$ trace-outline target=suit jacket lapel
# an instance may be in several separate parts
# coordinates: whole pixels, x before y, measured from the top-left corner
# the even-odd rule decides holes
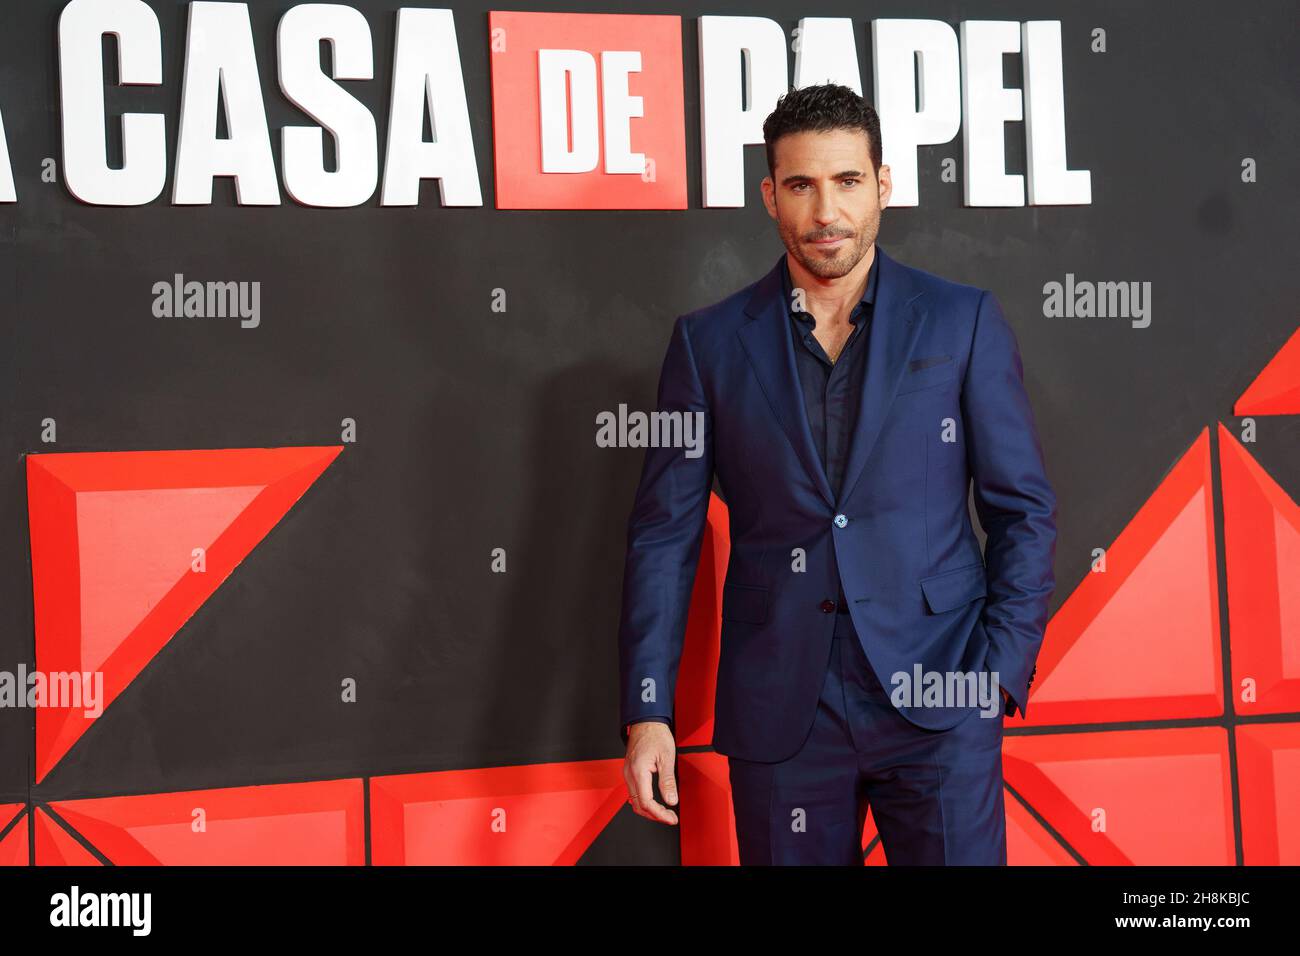
[[[834,498],[825,472],[819,459],[808,422],[796,369],[788,306],[784,300],[780,270],[785,256],[784,251],[767,275],[760,280],[743,309],[750,319],[741,326],[737,334],[773,412],[781,425],[796,455],[815,483],[820,493],[829,505],[834,505]]]
[[[884,253],[877,243],[875,254],[879,257],[876,301],[868,333],[868,354],[860,406],[852,436],[840,502],[846,501],[855,487],[876,440],[899,385],[904,367],[915,345],[928,312],[924,304],[923,291],[917,287],[909,271]],[[798,457],[828,505],[838,506],[813,441],[795,365],[788,304],[784,301],[780,271],[786,253],[782,253],[769,273],[760,280],[743,310],[752,318],[736,332],[773,411]]]
[[[886,254],[877,243],[875,251],[879,271],[876,299],[869,331],[867,364],[861,395],[861,402],[850,444],[850,450],[837,510],[850,496],[868,459],[898,388],[905,365],[914,348],[928,314],[927,303],[910,272]]]

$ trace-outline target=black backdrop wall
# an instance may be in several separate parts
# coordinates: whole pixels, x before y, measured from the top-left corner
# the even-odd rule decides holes
[[[782,250],[757,190],[765,169],[761,145],[747,149],[745,208],[704,209],[700,194],[697,16],[723,13],[773,17],[788,31],[804,11],[786,2],[563,4],[564,11],[682,14],[690,209],[675,211],[499,211],[494,208],[487,4],[457,3],[454,10],[485,206],[441,208],[435,181],[424,182],[419,207],[341,209],[238,207],[230,179],[219,179],[211,207],[172,207],[169,194],[142,208],[89,207],[40,174],[45,158],[61,159],[56,2],[5,4],[0,16],[0,100],[19,201],[0,207],[0,508],[1,666],[32,665],[34,648],[24,453],[338,444],[341,419],[355,418],[358,438],[40,786],[31,790],[32,711],[0,709],[0,802],[38,800],[618,756],[615,643],[624,530],[642,451],[596,447],[595,416],[603,410],[650,407],[672,319],[756,280]],[[1069,167],[1092,170],[1091,206],[964,209],[960,184],[941,181],[941,160],[961,157],[961,140],[920,150],[920,206],[886,211],[879,243],[901,261],[996,292],[1018,336],[1060,513],[1058,606],[1204,426],[1232,419],[1232,403],[1295,329],[1298,112],[1293,86],[1300,64],[1292,4],[1215,5],[911,0],[864,5],[826,0],[816,15],[854,18],[865,92],[871,93],[869,18],[1061,19]],[[179,272],[188,278],[261,281],[261,325],[154,317],[152,285]],[[1069,273],[1085,279],[1151,282],[1153,315],[1148,329],[1119,320],[1044,318],[1042,286]],[[154,1],[164,35],[163,87],[107,90],[109,116],[132,110],[164,112],[174,158],[185,38],[185,3]],[[376,81],[347,83],[385,133],[397,0],[353,0],[373,29]],[[250,4],[264,97],[278,164],[280,126],[305,122],[275,84],[275,26],[289,2]],[[674,836],[624,810],[587,859],[672,859]],[[1294,498],[1300,490],[1300,421],[1264,417],[1253,452]],[[1008,124],[1008,172],[1024,172],[1024,124]],[[339,705],[339,680],[357,678],[359,703]],[[1106,28],[1108,53],[1090,52],[1092,28]],[[1241,183],[1242,158],[1257,160],[1259,182]],[[508,573],[491,573],[490,551],[507,550]],[[40,442],[44,418],[57,420],[57,445]],[[496,288],[508,293],[508,312],[491,310]],[[1006,83],[1019,87],[1019,63],[1010,57]]]

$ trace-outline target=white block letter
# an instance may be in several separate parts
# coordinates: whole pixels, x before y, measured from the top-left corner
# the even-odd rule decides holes
[[[81,201],[95,205],[126,206],[147,204],[158,197],[164,188],[166,175],[166,148],[165,117],[160,113],[129,113],[121,116],[123,167],[117,170],[108,166],[102,47],[102,36],[109,33],[117,39],[119,81],[123,85],[158,85],[162,83],[162,52],[159,24],[153,10],[140,0],[72,0],[59,15],[58,35],[63,153],[63,176],[70,192]]]
[[[703,202],[706,207],[740,207],[744,205],[744,146],[763,142],[762,123],[788,88],[786,37],[780,25],[771,19],[752,17],[704,16],[699,18],[699,34]],[[741,56],[746,60],[744,73],[749,87],[742,89]]]
[[[646,163],[644,154],[632,152],[630,118],[644,116],[643,97],[629,95],[628,74],[641,72],[641,55],[639,51],[603,51],[601,55],[601,73],[604,133],[604,172],[641,175],[645,171]]]
[[[952,27],[943,21],[907,19],[884,19],[872,21],[873,76],[877,111],[880,117],[884,164],[890,167],[892,183],[891,207],[915,206],[919,203],[918,146],[949,143],[960,129],[961,120],[958,41]]]
[[[544,50],[538,50],[538,87],[542,173],[584,173],[595,169],[598,163],[600,147],[598,92],[595,60],[588,52],[576,50]],[[572,125],[572,148],[569,144],[570,121]]]
[[[416,206],[421,178],[437,178],[443,206],[480,206],[482,202],[452,10],[403,8],[398,11],[387,147],[381,203],[386,206]],[[423,120],[426,101],[435,142],[423,142]]]
[[[1032,21],[1022,24],[1028,196],[1030,205],[1091,204],[1090,171],[1066,169],[1065,115],[1060,21]]]
[[[799,21],[793,85],[796,89],[828,83],[841,84],[862,95],[860,70],[855,43],[853,21],[849,18],[831,18],[805,17]]]
[[[190,4],[173,203],[180,205],[210,205],[214,176],[233,176],[239,205],[279,205],[280,198],[252,38],[247,4],[196,0]],[[218,99],[221,95],[230,138],[220,139],[216,136]]]
[[[363,14],[342,4],[306,3],[290,8],[279,23],[277,34],[279,82],[285,97],[322,126],[288,126],[282,129],[282,157],[285,188],[294,200],[305,205],[321,207],[344,207],[361,205],[373,195],[378,179],[377,133],[374,119],[370,111],[332,80],[373,80],[373,63],[370,28]],[[328,128],[336,141],[337,170],[325,171],[322,127]],[[332,52],[332,77],[326,77],[320,69],[320,41],[329,39]]]
[[[1004,126],[1006,122],[1023,120],[1023,105],[1020,91],[1003,87],[1003,54],[1020,52],[1020,30],[1018,21],[965,21],[960,24],[962,78],[965,206],[1024,206],[1024,176],[1005,172]]]
[[[4,126],[2,117],[0,117],[0,202],[16,202],[16,192],[13,178]]]

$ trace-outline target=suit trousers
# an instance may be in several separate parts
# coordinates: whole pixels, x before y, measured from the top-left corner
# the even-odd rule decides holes
[[[863,827],[869,807],[889,865],[1006,865],[1006,844],[1002,765],[1002,745],[1005,704],[999,691],[995,717],[975,706],[955,727],[938,732],[912,725],[894,706],[868,661],[849,614],[837,613],[830,657],[814,720],[800,751],[779,763],[757,762],[728,757],[740,865],[863,865]]]

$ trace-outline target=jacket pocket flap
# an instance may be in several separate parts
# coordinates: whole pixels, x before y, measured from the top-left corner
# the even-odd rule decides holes
[[[921,579],[920,583],[927,603],[931,612],[936,613],[947,611],[979,598],[986,597],[987,583],[984,565],[981,563],[955,569]]]
[[[768,588],[743,585],[728,584],[724,585],[722,615],[723,619],[746,623],[761,624],[767,620],[767,612]]]
[[[916,371],[929,367],[947,362],[951,360],[951,356],[947,355],[932,356],[909,360],[909,370]]]
[[[952,381],[955,377],[956,364],[950,360],[949,355],[933,358],[914,360],[903,375],[898,390],[900,394],[943,384]],[[925,364],[913,364],[920,361]]]

